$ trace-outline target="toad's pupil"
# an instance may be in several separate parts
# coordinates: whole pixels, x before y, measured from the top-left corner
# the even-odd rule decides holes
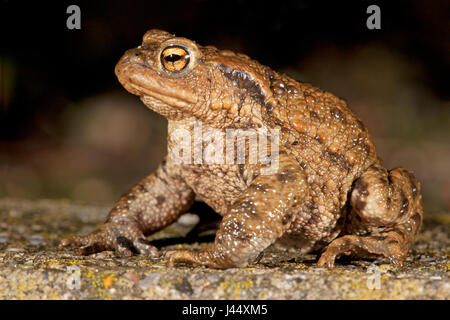
[[[175,62],[181,59],[182,57],[182,56],[175,54],[171,54],[167,56],[166,55],[165,60],[168,62]]]

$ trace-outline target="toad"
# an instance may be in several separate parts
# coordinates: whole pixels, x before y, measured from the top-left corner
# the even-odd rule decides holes
[[[212,245],[200,251],[176,250],[164,253],[170,264],[180,263],[217,268],[244,267],[257,261],[266,248],[274,244],[275,248],[296,250],[300,253],[319,252],[318,267],[333,268],[337,257],[348,255],[358,258],[383,256],[396,266],[401,267],[412,243],[420,230],[423,214],[420,185],[411,172],[401,167],[388,171],[378,156],[367,128],[354,112],[348,108],[345,101],[330,93],[306,83],[302,83],[261,64],[245,55],[198,44],[190,40],[159,30],[150,30],[145,34],[141,45],[126,52],[116,66],[115,73],[126,90],[139,97],[148,108],[168,119],[168,154],[155,171],[140,181],[117,202],[100,228],[85,236],[75,236],[62,240],[59,248],[74,247],[81,254],[86,255],[111,249],[126,257],[136,253],[156,257],[161,253],[147,240],[147,236],[170,225],[189,209],[197,195],[223,217]],[[240,138],[245,152],[228,152],[225,161],[206,161],[204,156],[194,155],[197,149],[212,147],[206,143],[216,140],[210,132],[226,135],[230,130],[237,132],[267,132],[267,139],[257,139],[263,156],[261,161],[250,161],[256,149],[250,147],[249,137],[235,135],[229,150],[234,150]],[[212,154],[220,155],[226,147],[218,142]],[[180,149],[180,138],[192,146]],[[269,149],[277,152],[267,156]]]

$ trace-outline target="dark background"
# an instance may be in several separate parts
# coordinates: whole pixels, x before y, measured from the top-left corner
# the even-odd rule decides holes
[[[402,165],[414,171],[422,183],[426,211],[450,210],[450,107],[449,94],[450,26],[450,1],[130,1],[84,1],[30,2],[3,0],[1,6],[0,174],[0,197],[37,198],[67,198],[89,202],[110,204],[141,178],[152,171],[165,154],[166,120],[145,108],[138,99],[125,91],[117,81],[113,71],[116,63],[125,50],[139,45],[146,29],[158,28],[192,39],[202,44],[244,53],[257,60],[302,81],[310,82],[347,100],[351,108],[363,119],[373,136],[379,153],[388,168]],[[81,30],[67,30],[66,25],[66,9],[72,3],[81,7]],[[372,3],[381,7],[381,30],[366,29],[367,8]]]

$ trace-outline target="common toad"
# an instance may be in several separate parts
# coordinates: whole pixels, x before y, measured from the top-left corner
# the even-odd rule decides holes
[[[201,46],[190,40],[159,30],[150,30],[144,35],[142,45],[127,51],[117,64],[115,71],[120,83],[131,93],[139,96],[145,105],[168,119],[168,155],[156,171],[143,179],[118,201],[109,214],[105,224],[89,235],[64,239],[59,247],[77,247],[80,254],[90,254],[106,250],[115,250],[124,257],[137,253],[153,256],[160,254],[144,237],[171,224],[192,205],[196,194],[223,217],[213,245],[201,251],[176,250],[165,253],[170,263],[183,263],[218,268],[243,267],[256,261],[267,247],[273,244],[280,248],[292,248],[304,253],[322,249],[317,265],[333,268],[336,257],[344,255],[360,257],[386,256],[395,266],[401,266],[411,244],[419,232],[423,217],[419,182],[409,171],[401,167],[389,171],[385,169],[364,124],[347,106],[345,101],[308,83],[302,83],[262,65],[245,55],[209,46]],[[210,132],[225,134],[231,129],[267,133],[267,147],[277,146],[276,157],[266,157],[272,161],[250,161],[253,150],[245,143],[244,161],[234,154],[227,161],[206,162],[203,157],[191,159],[198,148],[208,149],[207,142],[215,141]],[[179,162],[180,133],[194,146],[183,150],[188,157]],[[226,147],[219,144],[215,151],[218,155]]]

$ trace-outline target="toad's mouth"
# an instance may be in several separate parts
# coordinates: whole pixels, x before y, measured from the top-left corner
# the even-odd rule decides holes
[[[160,88],[154,89],[156,88],[151,88],[137,84],[133,82],[129,82],[126,88],[130,92],[139,96],[143,99],[150,97],[163,103],[170,106],[183,108],[187,108],[197,101],[189,100],[178,96],[170,95],[171,92],[168,92]]]
[[[188,115],[189,115],[192,108],[192,102],[176,96],[171,96],[159,87],[155,90],[153,87],[143,86],[141,84],[137,84],[130,79],[125,83],[123,83],[124,88],[131,93],[138,96],[141,100],[148,108],[170,120],[175,120],[183,118]]]

